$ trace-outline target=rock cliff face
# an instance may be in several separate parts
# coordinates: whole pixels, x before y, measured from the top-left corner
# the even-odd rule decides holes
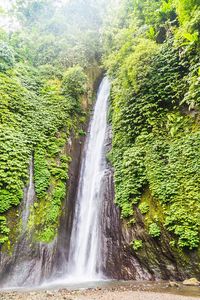
[[[199,261],[198,252],[186,252],[171,248],[170,243],[171,237],[167,231],[163,228],[161,232],[161,236],[158,238],[152,238],[146,231],[143,217],[136,207],[136,221],[135,225],[131,229],[124,221],[122,224],[122,233],[124,242],[127,248],[129,248],[129,256],[134,256],[138,263],[142,265],[147,271],[151,276],[152,279],[177,280],[183,280],[186,278],[193,276],[199,278],[200,271],[198,261]],[[140,251],[135,251],[129,246],[132,240],[143,240],[143,245]]]
[[[154,280],[158,279],[171,280],[182,280],[188,277],[194,276],[198,278],[200,273],[198,261],[199,261],[198,254],[194,252],[189,254],[172,249],[169,243],[171,238],[164,228],[162,230],[162,235],[158,238],[152,238],[145,229],[144,218],[137,207],[135,209],[135,222],[134,226],[129,225],[128,223],[120,218],[120,213],[114,202],[114,189],[113,170],[110,164],[107,162],[107,170],[104,177],[102,187],[102,191],[104,199],[104,205],[102,209],[102,240],[103,244],[104,260],[103,264],[104,268],[104,273],[109,277],[117,279],[134,280]],[[143,240],[143,245],[140,250],[136,251],[131,247],[131,242],[134,240]],[[106,151],[110,151],[112,140],[111,128],[108,129],[106,144]]]
[[[69,176],[69,190],[68,195],[63,204],[63,210],[60,221],[60,225],[58,230],[58,234],[56,252],[55,267],[57,273],[52,276],[61,276],[67,269],[67,265],[69,250],[70,239],[73,221],[74,211],[75,207],[75,203],[74,199],[76,198],[77,188],[78,184],[80,167],[81,163],[81,156],[83,148],[84,142],[84,138],[72,142],[70,151],[71,153],[72,161],[70,165]]]
[[[105,275],[109,278],[129,280],[129,279],[144,280],[149,280],[154,278],[151,273],[146,270],[141,263],[137,261],[135,257],[131,254],[130,249],[125,239],[122,222],[120,218],[120,214],[119,210],[114,203],[114,189],[113,170],[111,165],[107,161],[107,169],[104,176],[102,184],[102,194],[104,199],[104,203],[102,209],[102,248],[104,260],[103,263],[103,271]],[[106,152],[110,151],[112,140],[112,132],[110,127],[108,126],[106,142]]]

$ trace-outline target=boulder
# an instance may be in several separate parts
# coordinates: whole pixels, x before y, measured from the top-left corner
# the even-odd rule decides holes
[[[191,279],[187,279],[183,281],[183,285],[192,286],[199,286],[200,284],[200,282],[195,278],[189,278]]]
[[[179,287],[180,286],[177,282],[173,281],[169,281],[169,287]]]

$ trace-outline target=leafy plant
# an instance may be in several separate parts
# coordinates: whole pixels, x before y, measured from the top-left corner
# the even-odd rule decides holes
[[[3,72],[13,67],[15,62],[14,53],[13,51],[6,42],[2,41],[0,41],[0,72]]]
[[[142,240],[134,240],[131,244],[131,245],[135,251],[137,251],[141,249],[143,244],[142,245]]]
[[[146,203],[144,202],[140,204],[139,207],[140,210],[142,214],[146,214],[149,210],[149,205]]]
[[[153,237],[159,237],[161,233],[160,227],[157,225],[159,224],[153,223],[149,225],[149,234]]]
[[[8,235],[10,231],[10,230],[7,226],[7,222],[6,217],[2,216],[0,216],[0,244],[2,244],[6,242],[7,240],[8,242]]]

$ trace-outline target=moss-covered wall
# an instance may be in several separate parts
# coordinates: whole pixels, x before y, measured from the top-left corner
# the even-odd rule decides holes
[[[111,106],[110,120],[113,128],[113,147],[108,157],[114,167],[115,187],[115,200],[121,212],[121,217],[134,233],[129,243],[133,253],[153,271],[157,266],[161,277],[161,270],[162,260],[167,257],[167,250],[171,255],[171,262],[179,266],[180,274],[198,274],[199,270],[200,228],[200,175],[199,171],[200,151],[199,95],[200,91],[199,78],[199,21],[199,6],[191,3],[187,7],[184,1],[168,1],[165,6],[163,1],[150,1],[142,0],[139,4],[133,1],[125,1],[121,14],[121,22],[112,30],[116,33],[107,36],[107,50],[109,54],[105,59],[105,65],[112,79]],[[163,263],[163,269],[168,268]]]
[[[98,66],[94,67],[91,75],[87,77],[79,67],[69,69],[64,75],[61,80],[58,78],[41,78],[41,74],[34,69],[29,70],[30,74],[25,77],[23,72],[25,67],[19,66],[17,77],[12,70],[10,80],[7,74],[2,74],[1,96],[3,101],[4,108],[7,112],[7,119],[2,119],[3,123],[1,144],[2,150],[0,159],[6,163],[1,164],[1,186],[4,188],[0,190],[1,210],[1,242],[3,251],[11,250],[23,232],[22,213],[24,206],[23,196],[24,188],[28,185],[29,179],[29,162],[32,154],[34,169],[33,167],[34,182],[36,197],[34,205],[30,207],[30,214],[26,231],[27,236],[32,236],[32,242],[36,241],[48,243],[54,239],[58,230],[62,204],[68,192],[69,166],[71,159],[69,151],[71,138],[78,139],[85,135],[85,126],[87,123],[89,110],[94,92],[94,85],[101,72]],[[33,80],[37,82],[37,86],[33,88],[27,87],[25,85],[26,80]],[[21,102],[16,101],[16,96],[21,97]],[[17,110],[19,106],[20,112],[14,110],[14,102]],[[23,100],[25,104],[21,107]]]

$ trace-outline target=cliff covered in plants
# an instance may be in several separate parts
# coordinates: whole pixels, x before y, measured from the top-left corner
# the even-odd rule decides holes
[[[200,62],[199,58],[200,48],[200,8],[198,0],[174,0],[163,1],[133,0],[123,2],[119,17],[115,18],[115,25],[108,24],[104,36],[105,56],[104,63],[112,80],[112,88],[110,114],[110,120],[113,130],[113,143],[109,158],[114,167],[115,187],[115,200],[120,209],[124,227],[124,233],[129,253],[133,255],[156,276],[165,278],[170,277],[183,278],[192,274],[198,276],[199,272],[200,250],[200,170],[199,166],[200,158],[200,117],[199,113],[200,97]]]
[[[200,45],[199,41],[200,15],[199,0],[123,0],[119,9],[119,1],[89,0],[54,1],[50,0],[16,1],[10,13],[15,18],[14,26],[10,31],[0,29],[0,255],[1,269],[0,280],[10,273],[18,277],[18,267],[24,265],[29,272],[12,281],[21,285],[29,280],[38,284],[47,275],[51,276],[57,272],[56,265],[64,269],[69,245],[80,159],[80,154],[96,84],[102,73],[101,62],[108,73],[112,84],[109,118],[113,133],[111,150],[108,154],[108,173],[104,183],[105,213],[103,220],[104,247],[107,251],[104,271],[112,277],[125,279],[181,279],[193,275],[199,278],[200,270],[200,123],[199,111],[200,100]],[[27,208],[28,189],[31,185],[32,176],[34,199]],[[111,134],[108,128],[107,148],[110,149]],[[115,202],[119,210],[111,203],[114,197],[113,172],[115,189]],[[112,17],[113,3],[117,4]],[[28,209],[25,219],[22,213]]]
[[[62,206],[68,192],[69,167],[71,160],[69,150],[74,139],[79,139],[85,135],[84,129],[88,117],[89,107],[92,102],[95,84],[101,74],[99,63],[101,48],[99,44],[99,29],[101,25],[101,16],[102,10],[97,10],[98,4],[94,6],[92,2],[70,1],[70,3],[55,3],[55,1],[17,1],[10,14],[15,16],[15,27],[8,32],[2,28],[0,32],[0,247],[2,252],[11,255],[17,240],[25,231],[27,236],[32,235],[32,241],[50,243],[57,235]],[[31,159],[35,168],[33,168],[35,200],[28,209],[30,210],[27,222],[23,223],[22,212],[25,208],[26,202],[24,190],[29,184],[29,167]]]

